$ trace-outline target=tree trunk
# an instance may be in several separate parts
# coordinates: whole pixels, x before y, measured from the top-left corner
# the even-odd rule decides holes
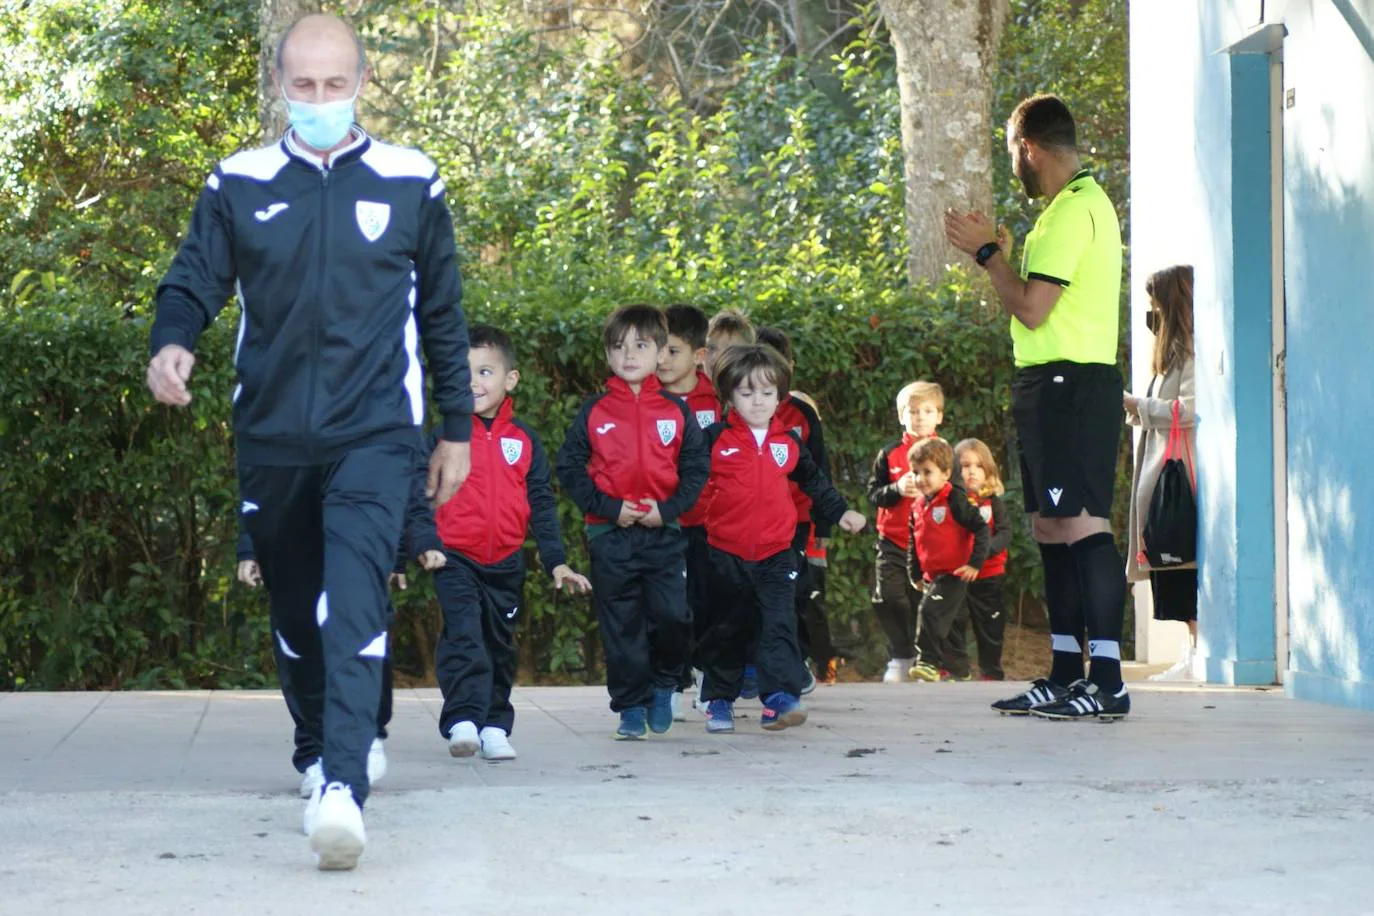
[[[1008,0],[879,0],[895,49],[901,105],[906,221],[909,248],[908,269],[911,282],[938,280],[954,254],[943,233],[943,212],[950,207],[976,210],[992,216],[992,134],[991,112],[998,46],[1008,15]]]
[[[287,122],[285,106],[273,81],[277,43],[288,27],[301,16],[320,11],[320,0],[259,0],[259,28],[260,50],[259,95],[260,142],[265,145],[271,143],[284,133]]]

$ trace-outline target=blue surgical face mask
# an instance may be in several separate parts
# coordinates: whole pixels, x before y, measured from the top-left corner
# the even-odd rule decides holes
[[[354,95],[347,99],[323,103],[296,101],[285,97],[291,126],[304,143],[317,150],[327,150],[339,143],[347,136],[354,122],[354,108],[357,96],[356,90]]]

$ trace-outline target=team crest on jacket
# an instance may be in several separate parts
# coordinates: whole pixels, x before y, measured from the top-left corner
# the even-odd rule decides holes
[[[706,429],[716,422],[716,412],[713,410],[699,410],[695,412],[696,421],[702,429]]]
[[[523,452],[523,441],[514,438],[502,437],[500,441],[503,456],[508,465],[514,465],[520,458]]]
[[[933,521],[937,524],[942,524],[945,520],[947,516],[947,507],[940,506],[933,509],[931,514]]]
[[[662,444],[666,446],[672,443],[677,433],[677,422],[674,420],[657,420],[657,431]]]
[[[991,506],[986,505],[980,507],[979,512],[985,523],[991,523],[993,514]]]
[[[770,447],[772,456],[777,464],[780,468],[785,466],[789,455],[789,450],[786,443],[770,443]]]
[[[390,204],[360,200],[355,204],[355,212],[357,223],[362,234],[369,242],[374,242],[382,236],[389,224]]]

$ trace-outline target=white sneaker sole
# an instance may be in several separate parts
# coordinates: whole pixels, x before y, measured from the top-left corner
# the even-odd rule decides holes
[[[311,845],[316,857],[319,870],[325,871],[354,869],[364,849],[365,840],[343,825],[318,825],[311,837]]]
[[[476,739],[450,739],[448,747],[451,756],[457,758],[470,758],[477,754],[480,749],[480,740]]]
[[[485,749],[480,752],[479,756],[483,759],[494,762],[514,760],[518,758],[514,748],[506,748],[489,752]]]

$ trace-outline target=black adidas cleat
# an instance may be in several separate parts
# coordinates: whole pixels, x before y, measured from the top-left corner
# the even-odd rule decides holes
[[[1062,699],[1068,695],[1069,690],[1043,677],[1034,681],[1029,689],[1022,693],[992,703],[990,708],[1005,715],[1027,715],[1036,708]]]
[[[1054,702],[1031,709],[1031,714],[1039,717],[1056,720],[1083,719],[1096,719],[1114,721],[1125,717],[1130,711],[1130,698],[1124,683],[1115,694],[1104,693],[1097,685],[1085,680],[1078,680],[1070,687],[1067,696]]]

